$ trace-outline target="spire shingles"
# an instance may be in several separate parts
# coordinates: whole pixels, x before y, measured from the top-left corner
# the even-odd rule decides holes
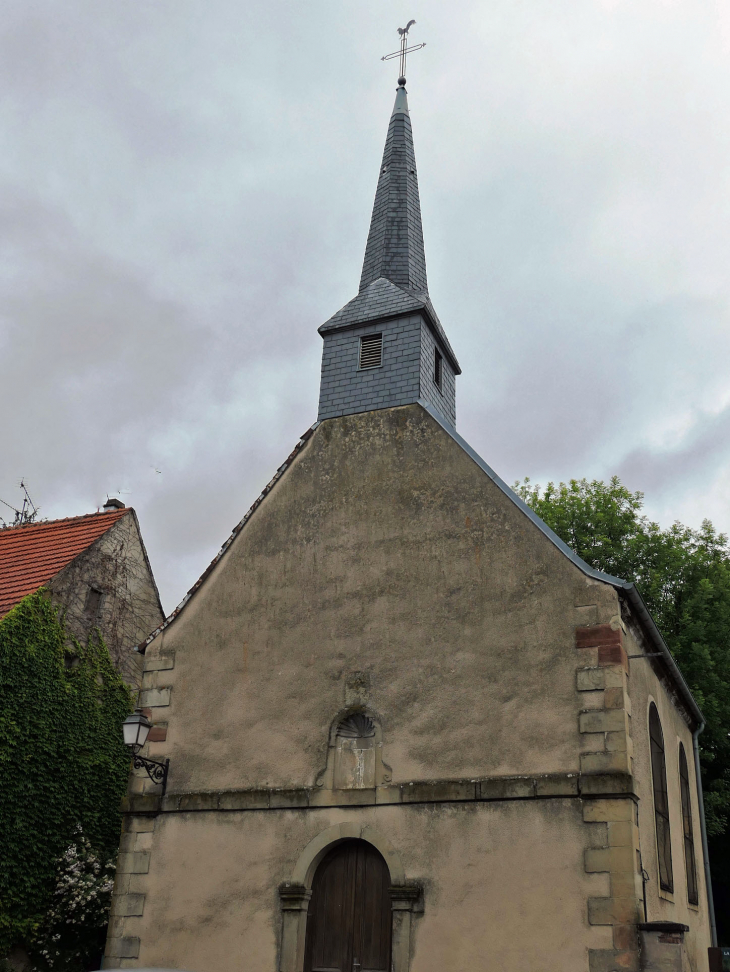
[[[390,121],[379,177],[359,290],[363,291],[375,280],[383,276],[400,287],[426,298],[428,294],[425,258],[415,157],[411,125],[405,87],[399,87]]]
[[[423,312],[451,361],[456,374],[460,374],[460,367],[429,298],[428,291],[419,194],[412,132],[405,86],[399,86],[389,126],[378,182],[358,295],[318,329],[322,335],[343,327],[351,327],[357,323],[413,312]]]

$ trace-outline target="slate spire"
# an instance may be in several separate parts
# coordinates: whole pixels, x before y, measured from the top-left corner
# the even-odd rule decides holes
[[[394,107],[390,120],[378,182],[359,290],[363,291],[375,280],[384,277],[401,288],[424,297],[428,297],[425,257],[416,166],[411,124],[405,87],[401,84],[397,90]]]
[[[412,133],[404,78],[400,79],[392,112],[380,171],[358,294],[317,329],[324,340],[318,421],[363,412],[418,403],[435,408],[452,427],[456,422],[455,379],[462,372],[428,294],[418,186]]]

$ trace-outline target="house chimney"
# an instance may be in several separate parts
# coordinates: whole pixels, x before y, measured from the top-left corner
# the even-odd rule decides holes
[[[117,509],[122,509],[126,508],[124,503],[120,500],[116,498],[108,498],[103,506],[103,510],[108,512]]]

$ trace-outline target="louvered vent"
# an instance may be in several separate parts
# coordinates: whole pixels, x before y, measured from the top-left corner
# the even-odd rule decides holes
[[[382,364],[382,334],[363,336],[360,341],[360,354],[359,365],[360,369],[364,369],[378,367]]]
[[[435,349],[434,366],[434,384],[441,390],[442,374],[442,357],[438,350]]]

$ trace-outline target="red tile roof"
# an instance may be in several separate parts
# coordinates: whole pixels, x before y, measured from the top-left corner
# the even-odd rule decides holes
[[[0,618],[4,615],[24,597],[35,591],[49,581],[64,567],[101,536],[118,520],[132,510],[125,508],[47,522],[34,523],[0,530]]]

